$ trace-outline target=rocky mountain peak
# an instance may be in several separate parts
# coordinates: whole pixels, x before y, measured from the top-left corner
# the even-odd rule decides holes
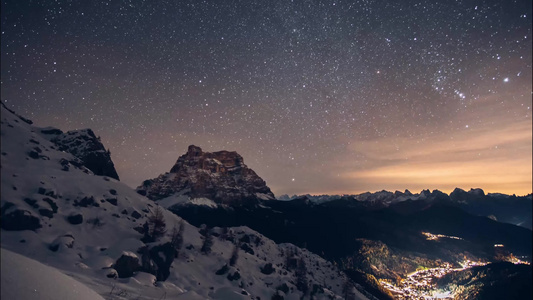
[[[106,150],[99,137],[96,136],[92,129],[88,129],[74,130],[64,133],[60,130],[56,128],[41,128],[41,134],[59,147],[60,151],[68,152],[82,160],[84,165],[96,175],[107,176],[119,180],[119,177],[110,156],[110,152]]]
[[[175,165],[171,168],[170,173],[179,173],[184,167],[191,167],[204,170],[211,172],[218,173],[235,172],[239,170],[244,166],[245,168],[243,157],[236,152],[224,151],[226,150],[211,153],[209,152],[203,152],[199,146],[190,145],[186,154],[179,157]]]
[[[485,193],[483,189],[479,188],[471,188],[469,192],[467,193],[477,196],[485,196]]]
[[[188,148],[187,154],[189,157],[200,156],[204,153],[203,152],[201,148],[197,146],[193,145],[190,145]]]
[[[205,152],[198,146],[190,145],[186,153],[180,156],[169,172],[151,180],[146,180],[143,185],[137,188],[138,192],[153,200],[159,200],[176,194],[185,195],[191,198],[207,198],[218,204],[226,204],[230,205],[241,204],[254,204],[261,200],[273,200],[274,196],[264,181],[252,170],[245,165],[243,157],[236,152],[232,151]]]

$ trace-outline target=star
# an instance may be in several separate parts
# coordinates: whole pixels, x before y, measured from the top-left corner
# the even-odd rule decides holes
[[[185,1],[147,2],[132,6],[125,2],[83,1],[45,5],[40,1],[2,1],[1,86],[2,101],[19,114],[29,117],[40,126],[53,126],[66,130],[91,127],[113,154],[112,158],[122,181],[132,187],[167,171],[191,143],[207,151],[236,150],[254,171],[264,179],[275,194],[352,193],[387,189],[396,190],[427,188],[449,190],[460,184],[459,174],[453,174],[454,180],[442,177],[403,178],[407,174],[467,164],[470,170],[485,168],[472,184],[498,193],[511,186],[530,193],[531,120],[532,44],[531,5],[528,1],[479,3],[424,0],[414,6],[407,2],[337,1],[332,6],[313,2],[249,0],[236,6],[232,1],[201,1],[192,5]],[[484,153],[483,159],[491,158],[488,164],[468,151],[457,153],[457,145],[471,145],[474,139],[491,150],[493,140],[507,137],[518,138],[512,159],[500,146],[498,154]],[[513,184],[497,184],[488,174],[502,172],[512,175]],[[310,174],[305,180],[294,180],[299,174]],[[441,147],[436,156],[431,145]],[[418,145],[416,151],[407,145]]]

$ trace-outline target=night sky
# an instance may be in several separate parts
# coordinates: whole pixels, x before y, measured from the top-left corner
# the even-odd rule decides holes
[[[478,186],[488,192],[530,194],[532,183],[532,1],[450,1],[272,1],[268,0],[232,1],[31,1],[1,1],[1,101],[40,126],[52,125],[63,130],[92,128],[110,150],[121,180],[132,187],[169,170],[190,143],[202,147],[204,151],[231,150],[242,154],[245,162],[264,179],[276,195],[287,194],[357,193],[366,191],[439,189],[449,193],[455,186],[467,189]]]

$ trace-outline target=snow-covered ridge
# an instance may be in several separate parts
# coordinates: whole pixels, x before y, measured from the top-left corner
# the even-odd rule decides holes
[[[308,272],[304,277],[310,290],[319,299],[341,298],[343,284],[347,279],[336,267],[316,255],[287,244],[279,245],[247,227],[225,229],[215,228],[207,231],[213,238],[209,254],[202,253],[206,231],[192,226],[165,209],[160,209],[168,231],[154,242],[143,242],[143,225],[157,209],[157,205],[120,182],[107,176],[94,175],[72,154],[59,151],[58,146],[42,134],[42,129],[24,122],[3,107],[0,133],[2,145],[1,166],[1,244],[3,248],[36,260],[72,277],[107,299],[229,299],[269,299],[275,294],[283,295],[287,299],[298,299],[304,294],[298,287],[297,267],[306,264]],[[179,227],[184,222],[183,243],[177,258],[164,252],[171,243],[173,227]],[[156,281],[168,261],[166,281]],[[233,266],[229,264],[234,252],[239,254]],[[148,268],[144,267],[143,259],[148,259]],[[84,292],[80,299],[92,292]],[[6,291],[2,283],[2,292]]]
[[[99,137],[97,137],[91,129],[72,130],[65,133],[63,133],[60,129],[47,127],[40,130],[41,135],[47,138],[55,144],[56,144],[59,150],[70,153],[79,158],[83,161],[84,165],[97,175],[107,176],[119,180],[119,178],[111,158],[111,154],[109,150],[106,150]]]

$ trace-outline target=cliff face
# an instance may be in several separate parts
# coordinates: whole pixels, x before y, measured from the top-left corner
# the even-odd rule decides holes
[[[55,128],[44,128],[40,132],[58,146],[59,150],[67,152],[77,157],[82,160],[84,166],[91,170],[95,175],[106,176],[119,180],[119,177],[113,163],[109,152],[105,148],[98,137],[94,133],[91,129],[74,130],[64,133],[60,130]]]
[[[159,200],[175,194],[185,194],[192,198],[207,198],[218,204],[236,205],[249,204],[255,204],[262,200],[274,200],[274,196],[263,179],[245,165],[242,156],[235,152],[224,151],[212,152],[205,152],[199,147],[192,145],[188,147],[187,153],[179,157],[175,165],[171,168],[170,173],[165,173],[154,179],[146,180],[143,185],[137,188],[137,192],[153,200]]]

